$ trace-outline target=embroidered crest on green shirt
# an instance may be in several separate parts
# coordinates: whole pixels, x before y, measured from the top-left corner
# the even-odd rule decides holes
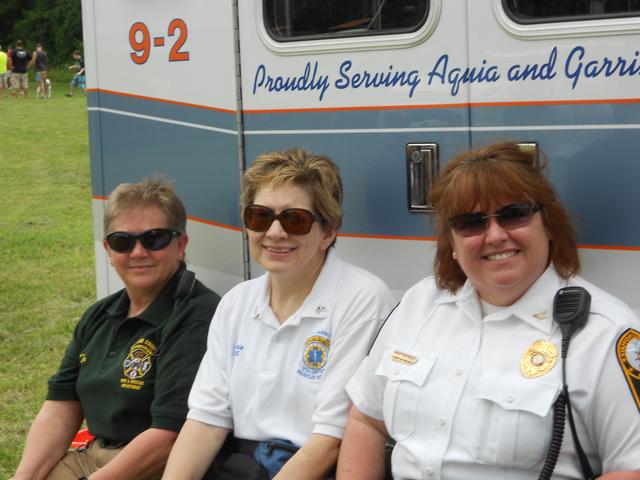
[[[158,347],[151,341],[144,338],[139,338],[131,347],[129,353],[123,363],[123,373],[124,377],[120,380],[121,387],[136,390],[140,390],[144,385],[143,377],[147,374],[152,367],[153,363],[153,356]]]

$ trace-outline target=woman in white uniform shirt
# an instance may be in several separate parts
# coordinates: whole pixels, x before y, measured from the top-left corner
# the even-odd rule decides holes
[[[332,250],[342,219],[342,187],[337,167],[327,158],[295,149],[261,155],[244,174],[241,203],[252,256],[268,272],[263,276],[241,283],[224,296],[214,317],[208,339],[208,347],[189,399],[190,412],[170,457],[164,479],[201,478],[217,455],[210,474],[217,479],[253,479],[270,478],[299,480],[326,478],[334,467],[350,403],[343,388],[365,355],[373,337],[395,303],[384,283],[373,275],[340,260]]]
[[[562,389],[561,332],[552,315],[555,292],[565,286],[582,286],[592,295],[587,324],[572,337],[566,362],[567,378],[578,436],[592,469],[608,479],[640,479],[640,424],[638,384],[633,381],[640,373],[640,321],[626,305],[577,276],[579,259],[570,220],[532,154],[521,151],[516,144],[504,143],[461,154],[449,163],[430,194],[436,210],[438,237],[434,277],[428,277],[410,289],[383,328],[371,352],[346,388],[354,403],[341,448],[338,480],[384,478],[384,443],[388,436],[397,441],[391,460],[393,478],[458,480],[537,479],[552,438],[553,404]],[[567,427],[553,479],[584,479],[573,437]]]

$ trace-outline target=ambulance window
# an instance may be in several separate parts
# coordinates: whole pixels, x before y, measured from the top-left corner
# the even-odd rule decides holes
[[[310,39],[344,37],[412,32],[418,30],[425,22],[429,8],[429,0],[263,0],[264,22],[267,30],[273,39],[280,41],[289,41]]]
[[[612,18],[634,16],[640,15],[640,0],[557,0],[551,1],[529,0],[502,0],[504,10],[513,21],[524,24],[567,21],[588,20],[598,18]]]

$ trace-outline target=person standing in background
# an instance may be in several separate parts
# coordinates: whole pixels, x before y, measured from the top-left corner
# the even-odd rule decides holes
[[[2,47],[0,44],[0,98],[4,97],[4,89],[8,87],[7,80],[7,64],[8,58],[6,53],[2,51]]]
[[[49,91],[47,82],[48,74],[48,56],[41,43],[36,43],[36,51],[34,52],[33,61],[35,62],[36,76],[36,80],[39,84],[39,98],[48,98]]]
[[[8,44],[6,52],[7,58],[7,68],[5,80],[7,90],[8,88],[8,90],[9,95],[12,91],[12,87],[11,80],[12,74],[10,62],[10,59],[13,48],[10,44],[9,46]]]
[[[21,40],[17,40],[15,49],[13,49],[9,57],[9,67],[12,71],[11,81],[14,99],[21,89],[24,94],[24,98],[28,98],[28,80],[27,69],[32,59],[32,54],[27,50],[23,48],[23,44]]]

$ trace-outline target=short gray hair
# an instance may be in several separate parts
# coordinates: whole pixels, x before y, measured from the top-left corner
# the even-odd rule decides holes
[[[170,180],[165,176],[146,178],[139,183],[123,183],[116,187],[107,201],[103,221],[105,235],[111,232],[111,227],[114,220],[122,211],[139,207],[145,207],[154,206],[160,208],[166,216],[168,228],[186,234],[186,211],[182,202],[176,193]]]

